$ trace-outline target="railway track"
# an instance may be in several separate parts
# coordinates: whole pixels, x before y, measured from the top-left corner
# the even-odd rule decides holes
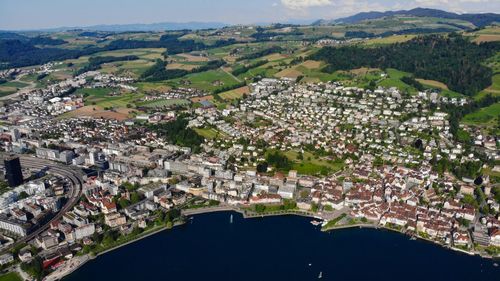
[[[5,252],[19,244],[27,242],[33,239],[38,235],[49,228],[51,223],[59,219],[77,203],[82,194],[83,184],[84,182],[83,177],[84,175],[82,171],[76,168],[48,160],[36,158],[29,156],[19,155],[22,168],[40,170],[48,168],[47,173],[62,177],[68,180],[69,184],[69,191],[67,195],[67,201],[57,214],[47,222],[39,227],[28,235],[18,240],[7,248],[3,250]],[[5,154],[0,154],[0,158],[3,160]]]

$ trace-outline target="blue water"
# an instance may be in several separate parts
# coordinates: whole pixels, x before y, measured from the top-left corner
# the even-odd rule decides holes
[[[233,213],[233,224],[230,223],[230,213],[213,213],[195,216],[192,222],[168,231],[162,232],[101,256],[85,265],[64,280],[69,281],[110,280],[130,281],[147,280],[247,280],[251,281],[270,280],[318,280],[319,273],[323,271],[323,280],[403,280],[407,281],[450,280],[465,280],[469,281],[484,280],[500,280],[500,267],[493,267],[493,261],[458,253],[424,241],[412,241],[406,236],[388,231],[369,229],[346,229],[325,233],[310,224],[310,219],[294,216],[245,219],[239,214]]]

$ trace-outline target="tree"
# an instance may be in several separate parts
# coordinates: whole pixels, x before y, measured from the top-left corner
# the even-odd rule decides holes
[[[131,204],[135,204],[139,202],[141,200],[140,195],[136,192],[132,192],[130,195],[130,200]]]
[[[269,164],[274,166],[278,169],[283,170],[288,170],[291,168],[291,164],[289,160],[286,156],[282,154],[278,151],[274,151],[274,152],[269,153],[266,158],[266,160]]]
[[[267,162],[262,162],[257,165],[256,169],[258,173],[266,173],[268,168],[268,166]]]
[[[255,211],[259,213],[264,212],[266,210],[266,206],[260,204],[256,204],[254,207]]]
[[[26,262],[21,264],[21,269],[26,272],[30,275],[37,280],[41,280],[44,274],[43,265],[41,258],[37,256],[30,262],[26,263]]]
[[[24,191],[23,191],[19,194],[19,198],[17,198],[21,200],[26,198],[30,196]]]
[[[118,205],[119,205],[121,209],[124,209],[128,207],[129,205],[130,207],[131,202],[128,200],[124,198],[120,198],[118,201]]]
[[[492,84],[492,70],[481,63],[500,50],[500,42],[495,42],[476,44],[466,38],[456,34],[451,34],[447,36],[439,35],[429,35],[417,37],[406,42],[393,44],[376,48],[363,48],[356,46],[332,47],[325,47],[311,56],[310,59],[323,60],[329,64],[323,70],[329,73],[339,70],[348,70],[363,67],[393,68],[412,73],[417,77],[440,81],[446,84],[451,90],[471,96]],[[415,83],[411,77],[403,79],[414,87],[421,88],[419,84]]]

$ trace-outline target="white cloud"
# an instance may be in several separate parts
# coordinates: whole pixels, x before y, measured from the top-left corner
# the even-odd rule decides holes
[[[286,7],[294,10],[312,7],[327,6],[332,4],[332,0],[281,0],[281,3]]]

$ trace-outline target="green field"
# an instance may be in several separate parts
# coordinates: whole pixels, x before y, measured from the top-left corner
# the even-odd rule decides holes
[[[20,274],[13,272],[11,272],[0,276],[0,281],[20,281],[24,280],[18,275]]]
[[[169,80],[168,84],[173,87],[191,87],[206,91],[212,91],[221,88],[235,85],[240,83],[230,75],[221,70],[211,70],[204,72],[191,74],[184,76],[186,77],[170,80]],[[216,81],[220,81],[223,85],[215,85]],[[182,81],[188,81],[188,83],[184,85]]]
[[[100,98],[104,98],[108,96],[111,93],[117,90],[110,88],[81,88],[76,91],[76,94],[82,94],[90,99]]]
[[[307,151],[303,153],[303,160],[298,159],[299,152],[294,150],[289,150],[283,154],[291,161],[293,161],[292,169],[297,170],[298,173],[304,175],[330,174],[340,170],[344,167],[344,163],[340,160],[332,161],[316,156],[311,153]]]
[[[11,81],[1,84],[0,85],[0,97],[12,94],[25,87],[29,85],[29,84],[23,82],[17,81]]]
[[[483,126],[492,125],[496,124],[496,123],[500,117],[500,101],[490,106],[482,108],[478,111],[469,114],[465,116],[462,120],[463,123],[471,125],[479,125]]]
[[[247,90],[247,86],[244,87],[236,89],[221,93],[219,95],[222,99],[227,100],[241,99]]]
[[[177,105],[181,106],[184,105],[188,105],[191,103],[187,100],[183,99],[160,99],[158,100],[149,101],[141,102],[137,103],[137,106],[150,108],[154,108],[167,107]]]
[[[28,86],[29,84],[18,81],[9,81],[11,82],[7,82],[3,84],[1,84],[1,86],[6,87],[22,88]]]
[[[207,139],[214,139],[216,138],[225,136],[224,133],[222,133],[214,128],[195,128],[196,133],[203,137]]]
[[[396,35],[380,38],[375,38],[366,41],[362,43],[367,46],[375,46],[391,44],[405,42],[414,38],[415,36],[416,35],[411,35],[407,34],[409,35]]]
[[[108,88],[99,88],[91,89],[87,88],[83,88],[76,91],[79,93],[84,94],[84,101],[86,105],[95,105],[100,106],[104,108],[111,107],[117,108],[124,107],[134,104],[136,101],[144,96],[143,94],[124,93],[120,93],[119,90]],[[116,93],[116,95],[109,95],[113,93]]]
[[[417,91],[415,88],[401,81],[401,79],[405,76],[413,76],[409,73],[390,68],[385,70],[388,75],[387,78],[386,78],[382,80],[376,85],[380,86],[387,87],[396,87],[402,91],[408,92],[411,93],[416,93]]]

